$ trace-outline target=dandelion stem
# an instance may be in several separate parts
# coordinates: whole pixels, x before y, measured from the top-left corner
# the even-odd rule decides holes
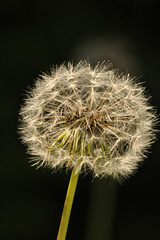
[[[60,224],[58,233],[57,240],[65,240],[67,232],[69,221],[70,216],[73,202],[74,197],[77,184],[79,175],[79,171],[78,173],[75,173],[75,168],[73,168],[69,183],[67,192],[65,201],[63,210]]]

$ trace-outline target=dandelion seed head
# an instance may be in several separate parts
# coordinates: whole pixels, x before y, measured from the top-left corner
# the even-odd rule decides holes
[[[54,170],[64,167],[68,169],[75,167],[77,172],[84,172],[91,168],[95,176],[102,177],[110,175],[114,178],[126,177],[132,173],[142,161],[146,155],[146,153],[155,138],[154,126],[156,118],[153,109],[148,103],[148,98],[144,93],[144,88],[128,75],[118,75],[107,63],[99,64],[92,68],[87,61],[81,61],[75,65],[71,63],[52,69],[50,74],[43,74],[36,82],[34,88],[30,91],[20,112],[21,118],[20,132],[23,142],[27,144],[29,153],[33,156],[34,165],[49,167]]]

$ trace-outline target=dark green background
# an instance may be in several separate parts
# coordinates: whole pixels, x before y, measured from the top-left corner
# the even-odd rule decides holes
[[[0,0],[0,81],[1,99],[0,103],[1,125],[0,193],[0,240],[50,240],[56,239],[63,204],[70,173],[66,174],[64,170],[53,174],[47,169],[36,169],[30,167],[29,158],[17,135],[18,112],[28,86],[32,86],[34,81],[41,72],[48,71],[52,65],[60,64],[69,60],[89,59],[93,65],[98,61],[110,60],[114,67],[125,73],[129,72],[134,76],[141,77],[139,81],[144,81],[148,92],[152,95],[151,104],[157,107],[157,112],[160,102],[160,42],[159,13],[160,5],[158,0],[110,1],[92,1],[38,0],[16,0],[12,1]],[[67,239],[84,240],[143,240],[156,240],[160,239],[159,227],[160,223],[160,149],[158,141],[152,146],[152,151],[136,174],[121,184],[114,184],[109,180],[92,179],[92,174],[87,176],[81,175],[79,180],[70,223],[68,232]]]

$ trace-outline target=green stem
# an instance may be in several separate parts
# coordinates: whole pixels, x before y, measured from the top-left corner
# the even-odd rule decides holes
[[[69,220],[71,212],[73,201],[77,184],[79,175],[79,172],[75,174],[75,169],[73,168],[67,192],[65,201],[63,210],[60,224],[58,233],[57,240],[65,240],[67,232]]]

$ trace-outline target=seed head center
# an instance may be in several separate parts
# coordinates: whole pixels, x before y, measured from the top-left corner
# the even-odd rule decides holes
[[[68,114],[66,117],[67,118],[66,122],[70,125],[74,124],[74,127],[80,128],[79,127],[85,131],[90,132],[92,135],[96,133],[96,134],[102,132],[103,128],[106,128],[107,121],[106,119],[106,115],[101,109],[97,110],[95,109],[91,109],[88,107],[84,108],[80,108],[73,112]]]

